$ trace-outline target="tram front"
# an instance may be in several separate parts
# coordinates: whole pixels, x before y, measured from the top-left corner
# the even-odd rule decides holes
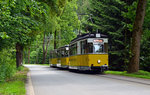
[[[85,57],[81,57],[83,58],[81,59],[86,61],[81,62],[81,69],[85,69],[86,71],[86,69],[91,70],[97,70],[102,72],[108,69],[108,38],[104,37],[97,37],[93,38],[87,38],[86,40],[82,41],[81,42],[81,55]]]
[[[83,34],[85,35],[81,35],[76,38],[75,39],[71,41],[70,46],[70,52],[69,63],[69,67],[70,69],[87,70],[93,70],[100,71],[104,72],[103,71],[108,69],[108,40],[107,36],[99,34]]]

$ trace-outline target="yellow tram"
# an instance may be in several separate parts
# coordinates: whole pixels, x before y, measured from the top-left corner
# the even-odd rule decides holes
[[[69,47],[68,45],[66,46],[61,47],[58,49],[51,52],[50,54],[52,57],[50,59],[50,64],[52,67],[56,67],[72,69],[81,70],[89,70],[100,71],[102,72],[108,69],[108,39],[106,35],[100,34],[94,34],[86,33],[88,34],[79,35],[74,39],[70,42]]]
[[[107,36],[100,34],[88,34],[90,33],[82,35],[81,35],[76,38],[75,39],[71,41],[70,46],[70,50],[69,54],[70,52],[69,61],[69,69],[86,70],[96,70],[100,71],[104,72],[103,71],[108,69],[108,40]]]
[[[52,51],[50,51],[50,56],[49,63],[51,67],[57,67],[57,62],[58,58],[57,57],[57,50],[56,49]]]
[[[69,45],[65,45],[67,46],[59,47],[61,48],[57,49],[57,55],[58,53],[57,59],[58,57],[57,62],[57,67],[64,68],[68,68],[69,66]]]

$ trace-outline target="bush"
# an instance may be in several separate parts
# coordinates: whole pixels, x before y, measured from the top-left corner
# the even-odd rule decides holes
[[[5,50],[0,51],[0,82],[7,81],[5,80],[9,78],[12,77],[12,75],[16,72],[15,63],[15,59],[13,57],[12,51],[4,49]]]
[[[140,63],[140,69],[147,71],[149,71],[150,73],[150,56],[146,56],[148,57],[143,57],[143,58]]]

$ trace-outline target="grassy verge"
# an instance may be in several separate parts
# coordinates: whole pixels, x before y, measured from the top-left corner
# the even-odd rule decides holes
[[[50,66],[50,64],[24,64],[27,65],[39,65]]]
[[[22,70],[17,72],[13,77],[9,79],[5,82],[4,83],[0,83],[0,95],[25,95],[26,94],[25,85],[25,84],[27,77],[28,68],[24,68],[26,67],[22,68]]]
[[[50,66],[50,64],[35,64],[38,65]]]
[[[107,74],[120,75],[126,76],[139,78],[150,79],[150,72],[140,70],[139,72],[130,74],[125,71],[124,72],[118,71],[106,71],[105,73]]]

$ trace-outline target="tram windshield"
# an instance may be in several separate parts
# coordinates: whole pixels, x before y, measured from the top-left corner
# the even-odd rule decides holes
[[[103,51],[103,45],[101,44],[93,44],[93,53],[102,53]]]
[[[61,57],[68,57],[69,53],[69,48],[68,46],[66,50],[66,47],[63,47],[59,49],[60,58]]]
[[[92,43],[87,43],[87,41],[81,41],[81,54],[86,54],[91,53],[95,54],[100,53],[108,53],[108,43],[98,43],[100,42],[95,43],[91,42]]]

